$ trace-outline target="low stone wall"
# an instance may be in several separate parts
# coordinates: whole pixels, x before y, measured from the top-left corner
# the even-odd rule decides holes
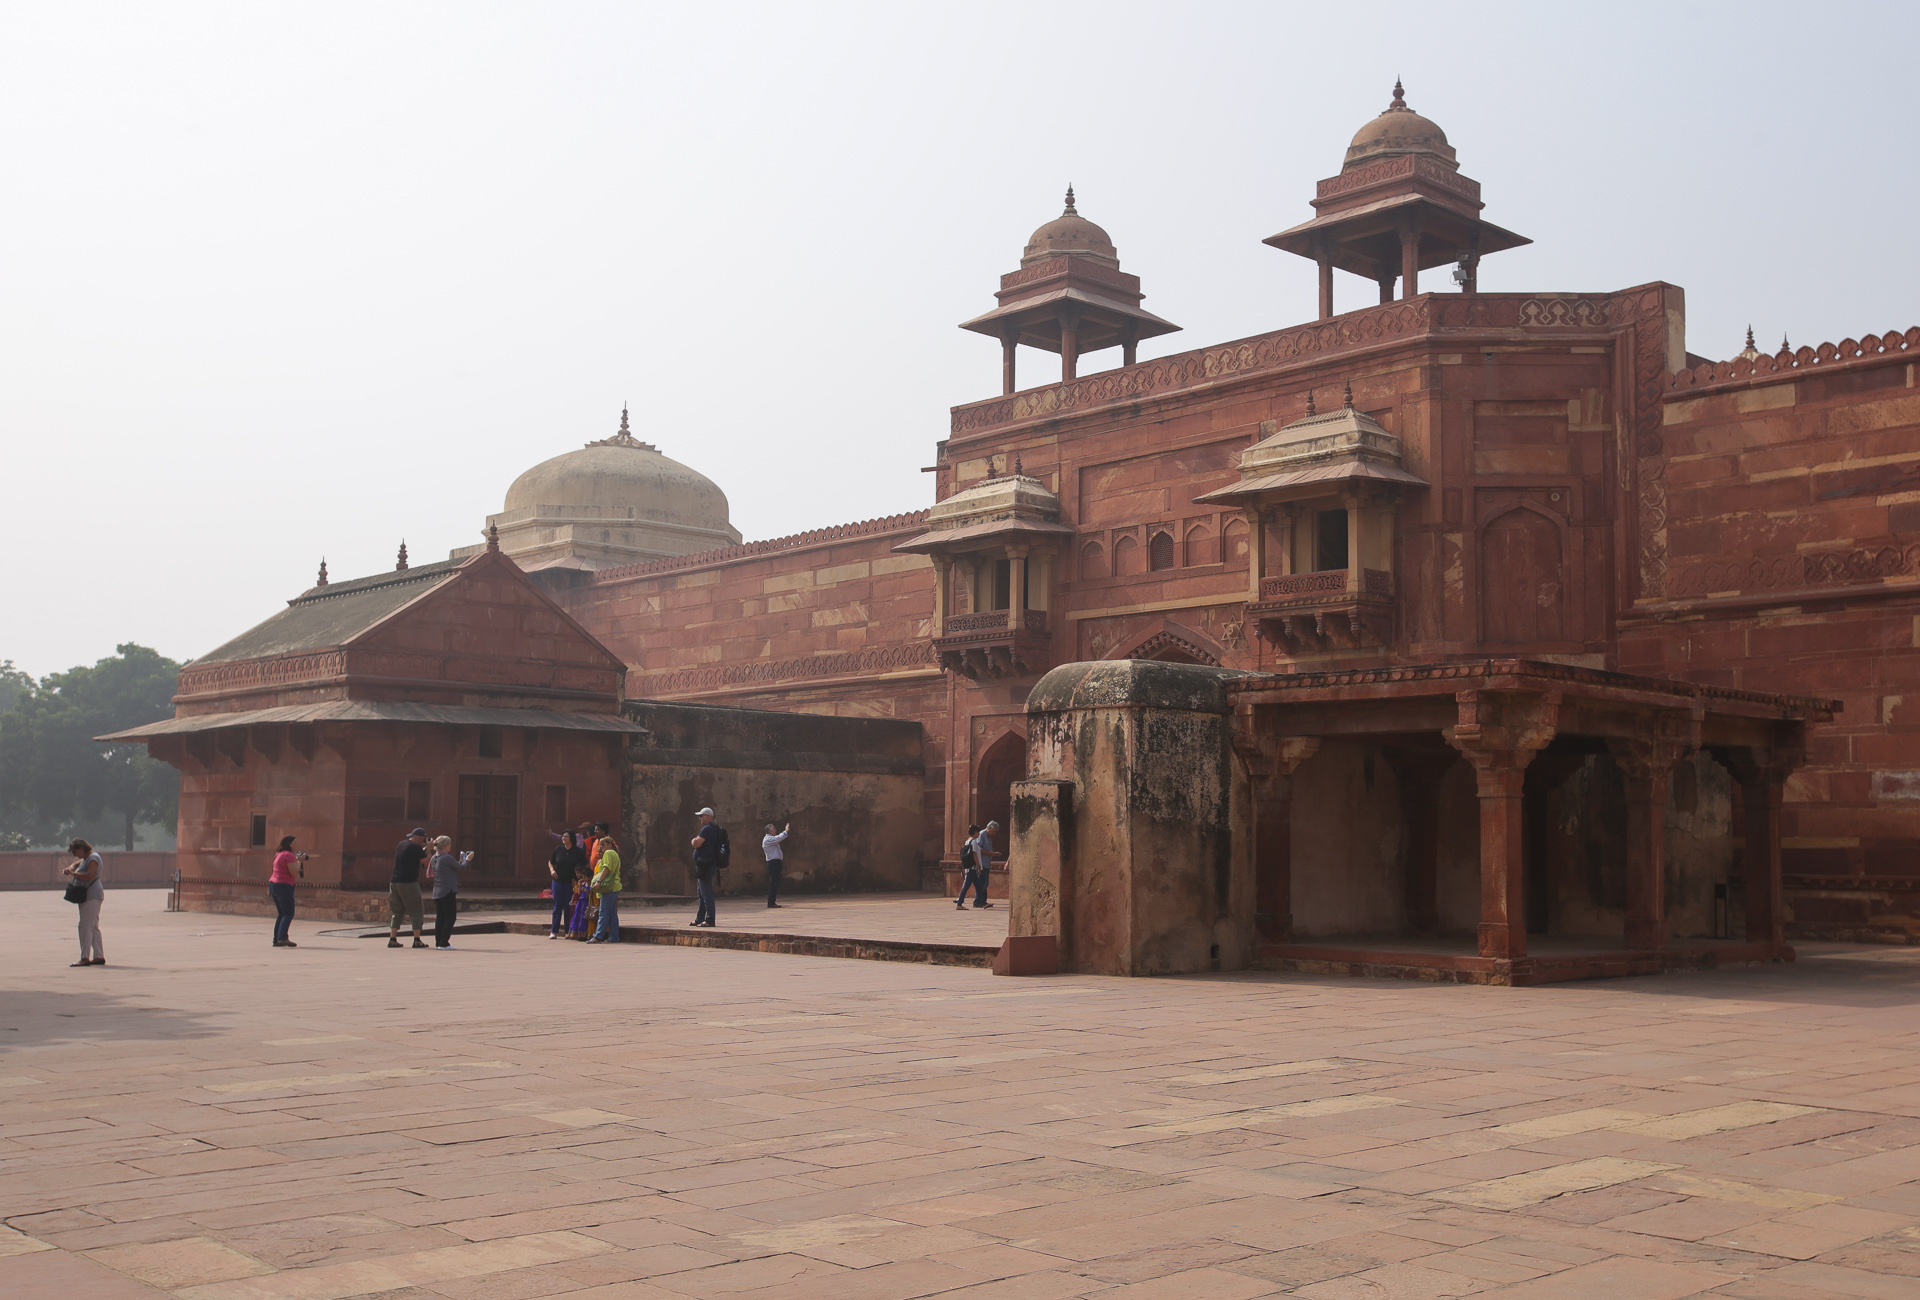
[[[163,888],[172,885],[177,855],[172,851],[119,851],[101,848],[104,887],[109,888]],[[61,870],[73,861],[72,854],[59,850],[0,851],[0,890],[26,890],[52,888],[64,884]]]
[[[875,892],[920,889],[925,808],[925,774],[920,723],[893,719],[815,715],[655,701],[627,701],[622,710],[650,731],[630,752],[625,857],[645,893],[693,894],[690,840],[699,827],[697,810],[710,805],[729,832],[733,858],[718,887],[729,895],[765,894],[767,877],[760,844],[765,823],[792,824],[782,888],[797,893]]]

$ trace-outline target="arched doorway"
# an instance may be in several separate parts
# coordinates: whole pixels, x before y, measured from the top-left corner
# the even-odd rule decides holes
[[[991,820],[1000,822],[1001,832],[995,839],[996,852],[1005,853],[1010,833],[1011,784],[1025,778],[1027,766],[1027,745],[1024,737],[1014,732],[1007,732],[994,741],[982,755],[977,765],[974,786],[974,822],[984,827]]]

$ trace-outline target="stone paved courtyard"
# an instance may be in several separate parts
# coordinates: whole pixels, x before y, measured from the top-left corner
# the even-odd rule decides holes
[[[1259,975],[1157,980],[997,979],[977,970],[637,945],[600,950],[517,935],[463,935],[455,953],[399,951],[298,923],[298,951],[271,951],[265,920],[162,913],[160,894],[120,891],[105,906],[108,967],[73,971],[72,911],[54,894],[11,895],[0,938],[0,1293],[15,1300],[180,1296],[195,1300],[502,1300],[564,1294],[586,1300],[1160,1297],[1215,1300],[1282,1294],[1322,1297],[1909,1297],[1920,1290],[1920,951],[1812,946],[1796,966],[1517,990]]]

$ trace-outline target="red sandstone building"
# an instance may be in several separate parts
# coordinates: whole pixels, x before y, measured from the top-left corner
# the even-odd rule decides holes
[[[1478,293],[1478,259],[1527,241],[1483,219],[1480,194],[1438,126],[1408,109],[1397,87],[1393,104],[1356,135],[1338,174],[1318,184],[1313,216],[1266,241],[1320,267],[1318,320],[1140,363],[1136,343],[1177,327],[1147,312],[1108,235],[1074,208],[1035,231],[991,310],[964,325],[1001,342],[1001,394],[953,408],[950,436],[938,445],[933,509],[750,544],[698,549],[732,531],[719,490],[660,491],[685,470],[625,433],[539,466],[508,494],[504,543],[611,675],[623,666],[626,697],[916,723],[925,767],[920,864],[951,862],[967,823],[1008,819],[1010,786],[1029,772],[1027,696],[1048,668],[1078,660],[1155,659],[1291,675],[1510,659],[1797,699],[1769,715],[1804,726],[1805,759],[1778,790],[1779,921],[1789,933],[1915,938],[1920,893],[1920,329],[1718,362],[1688,352],[1683,291],[1660,282],[1605,292]],[[1366,835],[1374,809],[1431,786],[1442,823],[1471,815],[1471,766],[1450,749],[1417,774],[1359,734],[1330,738],[1295,772],[1291,860],[1375,886],[1295,890],[1280,931],[1301,938],[1387,932],[1410,922],[1368,898],[1403,895],[1422,849],[1406,834]],[[1739,853],[1754,784],[1701,746],[1676,749],[1664,771],[1670,923],[1677,934],[1735,932],[1749,892]],[[1586,802],[1536,829],[1539,858],[1629,853],[1598,828],[1626,819],[1625,761],[1601,744],[1560,774]],[[1595,857],[1591,887],[1542,886],[1527,929],[1626,933],[1630,909]],[[1061,353],[1061,382],[1017,388],[1020,346]],[[1373,282],[1364,306],[1337,312],[1337,271]],[[1122,365],[1081,376],[1081,357],[1117,346]],[[1473,917],[1433,915],[1416,924],[1472,931]],[[605,773],[557,783],[614,791]],[[404,799],[395,785],[347,797]]]

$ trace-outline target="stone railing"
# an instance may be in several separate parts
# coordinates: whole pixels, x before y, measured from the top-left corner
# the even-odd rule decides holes
[[[943,634],[948,636],[1007,630],[1010,625],[1008,609],[947,616],[945,620]],[[1038,610],[1025,610],[1021,628],[1028,632],[1043,634],[1047,631],[1047,612]]]
[[[1266,577],[1261,582],[1261,599],[1270,600],[1320,594],[1344,594],[1347,589],[1349,570],[1342,569]],[[1391,577],[1386,571],[1368,569],[1363,571],[1363,589],[1368,595],[1383,596],[1391,594]]]

